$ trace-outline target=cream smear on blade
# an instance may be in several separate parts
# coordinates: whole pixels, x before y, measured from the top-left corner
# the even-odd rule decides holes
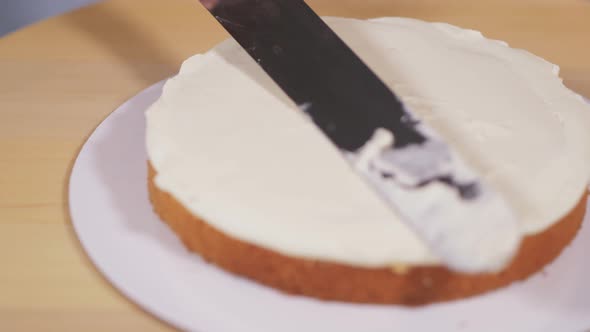
[[[228,235],[288,255],[329,261],[364,267],[377,267],[395,264],[440,264],[440,260],[343,161],[341,154],[298,109],[234,41],[226,41],[206,54],[194,56],[184,63],[179,74],[167,83],[162,96],[147,113],[147,144],[150,161],[158,173],[155,182],[161,189],[170,193],[189,210]],[[445,24],[398,18],[386,18],[367,21],[331,18],[326,21],[424,122],[435,129],[483,178],[506,198],[516,213],[521,233],[525,235],[543,231],[570,211],[585,191],[590,177],[590,110],[581,97],[564,87],[557,75],[557,67],[527,52],[509,48],[505,43],[486,39],[478,32],[458,28]]]

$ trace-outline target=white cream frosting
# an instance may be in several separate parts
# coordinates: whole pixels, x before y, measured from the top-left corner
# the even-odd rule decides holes
[[[154,181],[160,189],[170,193],[189,210],[226,234],[287,255],[367,267],[389,266],[393,264],[439,264],[439,259],[350,168],[340,153],[232,39],[228,40],[207,53],[190,58],[183,65],[178,75],[167,82],[161,97],[147,112],[147,148],[149,158],[158,174]],[[525,51],[510,48],[503,42],[486,39],[478,31],[466,30],[442,23],[428,23],[408,18],[384,18],[369,20],[327,18],[327,22],[378,74],[422,120],[431,126],[465,158],[483,178],[509,200],[518,218],[524,235],[543,231],[571,210],[585,191],[590,178],[590,108],[581,97],[565,87],[558,76],[558,67]]]

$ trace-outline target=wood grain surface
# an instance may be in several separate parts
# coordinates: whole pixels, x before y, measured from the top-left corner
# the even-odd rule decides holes
[[[195,53],[205,51],[227,36],[195,0],[112,0],[38,23],[0,39],[0,331],[164,331],[173,329],[154,318],[120,295],[91,265],[73,232],[67,209],[67,184],[72,163],[84,141],[101,120],[128,98],[155,82],[174,74],[184,59]],[[579,93],[590,97],[590,2],[583,0],[363,0],[309,0],[309,4],[323,15],[359,17],[392,16],[407,16],[433,21],[442,21],[482,31],[488,37],[505,40],[515,47],[526,49],[560,65],[566,84]]]

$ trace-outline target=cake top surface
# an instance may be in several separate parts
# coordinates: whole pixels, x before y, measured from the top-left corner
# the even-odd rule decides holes
[[[157,173],[155,181],[159,188],[170,193],[189,210],[228,235],[288,255],[369,267],[397,264],[437,264],[439,260],[400,219],[351,169],[339,152],[239,46],[229,39],[205,54],[193,56],[184,63],[178,75],[167,82],[161,97],[147,112],[147,149],[150,160]],[[385,18],[366,20],[327,18],[328,23],[422,120],[437,130],[489,183],[506,197],[517,214],[523,234],[534,234],[547,228],[572,209],[586,190],[590,177],[590,108],[581,97],[565,87],[558,75],[558,67],[525,51],[510,48],[503,42],[486,39],[479,32],[462,29],[443,23],[431,23],[405,18]]]

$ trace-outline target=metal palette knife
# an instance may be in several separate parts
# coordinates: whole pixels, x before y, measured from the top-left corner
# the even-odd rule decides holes
[[[301,0],[201,0],[201,2],[241,46],[299,107],[308,114],[328,138],[342,151],[345,158],[352,166],[423,240],[440,260],[452,269],[470,273],[498,271],[510,260],[518,248],[521,236],[514,215],[504,199],[480,180],[475,172],[430,128],[420,121],[344,42],[330,29],[314,11]]]

